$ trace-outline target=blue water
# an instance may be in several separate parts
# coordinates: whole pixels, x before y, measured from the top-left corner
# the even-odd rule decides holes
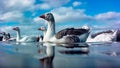
[[[70,44],[62,44],[44,43],[24,43],[6,42],[0,42],[0,68],[13,68],[11,67],[20,68],[120,68],[120,43],[116,42],[106,43],[88,43]]]

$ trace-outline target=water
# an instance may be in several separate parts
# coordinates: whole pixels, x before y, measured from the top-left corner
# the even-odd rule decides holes
[[[12,67],[19,68],[120,68],[120,43],[116,42],[106,43],[88,43],[70,44],[60,44],[44,43],[24,43],[6,42],[0,42],[0,68],[14,68]]]

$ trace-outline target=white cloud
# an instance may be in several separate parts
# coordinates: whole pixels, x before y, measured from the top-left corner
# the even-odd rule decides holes
[[[53,1],[49,0],[41,0],[40,3],[36,4],[34,3],[38,1],[34,0],[23,0],[25,1],[21,0],[2,0],[0,3],[0,11],[1,9],[0,14],[0,20],[5,21],[13,21],[24,22],[25,18],[26,20],[28,19],[24,16],[27,16],[23,13],[26,11],[29,11],[34,14],[30,14],[35,16],[36,12],[34,11],[38,10],[40,11],[43,10],[47,10],[52,8],[59,7],[69,2],[71,0],[64,0],[66,1],[62,0],[51,0]]]
[[[116,29],[116,28],[120,28],[119,25],[120,25],[120,19],[119,19],[120,18],[120,13],[119,12],[106,12],[106,13],[100,13],[100,14],[94,16],[95,21],[96,20],[96,23],[100,22],[99,23],[102,23],[103,24],[103,23],[106,24],[105,26],[109,26],[109,28],[111,28],[111,29],[115,28]],[[108,27],[107,28],[108,28]]]
[[[23,14],[21,12],[17,11],[11,11],[13,12],[8,12],[0,15],[0,20],[9,21],[18,21],[22,19],[23,18]]]
[[[12,32],[12,28],[14,27],[10,26],[3,26],[1,27],[0,28],[0,32],[6,32],[7,33]]]
[[[48,4],[52,7],[59,7],[69,2],[71,0],[41,0],[44,2]]]
[[[43,9],[50,9],[50,5],[49,5],[45,3],[41,4],[40,3],[40,8]]]
[[[35,17],[33,20],[33,22],[38,23],[43,23],[46,22],[42,19],[38,17]]]
[[[33,19],[35,23],[36,22],[40,22],[42,20],[38,17],[37,17]]]
[[[81,2],[76,1],[72,3],[74,4],[73,5],[74,7],[79,6],[83,3]]]
[[[17,9],[18,10],[23,10],[21,11],[26,10],[27,10],[34,5],[35,0],[23,0],[25,1],[21,0],[3,0],[4,5],[7,10],[12,10],[12,11]]]
[[[0,31],[7,31],[11,29],[13,27],[9,26],[4,26],[4,28],[2,27],[0,27]]]
[[[42,3],[42,4],[35,5],[34,4],[33,9],[38,10],[38,9],[45,10],[51,9],[51,6],[50,5],[46,3]]]
[[[82,21],[91,20],[92,18],[92,17],[85,14],[83,9],[74,9],[71,7],[66,8],[68,7],[61,7],[56,9],[55,9],[51,11],[53,14],[55,18],[56,22],[78,22]]]
[[[36,0],[23,0],[25,1],[21,0],[5,0],[1,1],[0,5],[1,3],[0,8],[4,8],[3,7],[7,9],[5,10],[17,10],[15,9],[19,10],[23,10],[21,11],[32,9],[37,9],[35,8],[40,9],[44,9],[42,10],[46,9],[44,10],[56,7],[59,7],[69,2],[71,0],[40,0],[38,4],[34,4],[38,1]]]
[[[27,11],[32,8],[30,7],[33,6],[35,2],[35,0],[23,0],[25,1],[21,0],[1,0],[0,5],[0,11],[1,9],[0,14],[0,20],[4,21],[4,22],[8,21],[7,22],[11,21],[9,22],[13,21],[11,22],[22,22],[26,19],[28,18],[25,18],[24,11]]]
[[[41,0],[41,3],[37,4],[31,7],[33,8],[30,9],[35,10],[40,10],[38,9],[43,10],[47,10],[55,8],[60,7],[65,4],[69,2],[71,0]]]
[[[93,25],[92,28],[94,30],[105,30],[110,29],[110,26],[106,26],[100,25]]]
[[[106,13],[102,13],[95,16],[95,19],[98,20],[119,20],[120,16],[120,13],[114,12],[108,12]]]

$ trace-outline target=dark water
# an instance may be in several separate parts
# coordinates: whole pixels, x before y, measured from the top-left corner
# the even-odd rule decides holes
[[[116,42],[110,43],[88,43],[70,44],[60,44],[44,43],[45,44],[39,43],[24,43],[6,42],[0,42],[0,68],[9,68],[13,67],[18,68],[120,68],[120,43]]]

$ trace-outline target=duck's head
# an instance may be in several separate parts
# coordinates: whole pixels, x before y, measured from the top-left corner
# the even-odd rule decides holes
[[[0,34],[5,35],[7,34],[5,32],[1,32]]]
[[[19,27],[14,27],[13,30],[18,31],[20,30]]]
[[[46,31],[46,28],[45,27],[41,27],[39,28],[37,28],[39,29],[37,30]]]
[[[48,13],[44,14],[40,16],[39,17],[51,22],[52,22],[56,21],[54,19],[54,17],[52,13]]]

